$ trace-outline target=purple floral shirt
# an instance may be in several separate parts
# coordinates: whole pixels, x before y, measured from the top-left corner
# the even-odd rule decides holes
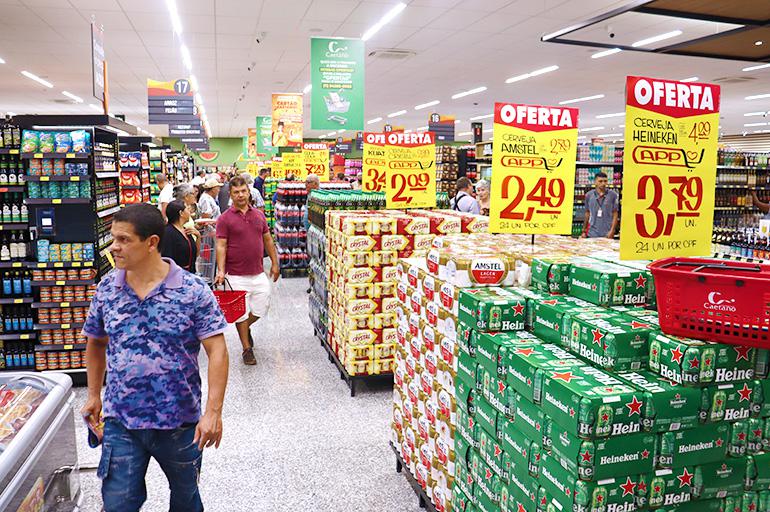
[[[90,306],[83,333],[90,338],[110,337],[107,349],[107,383],[105,388],[103,414],[118,420],[128,429],[175,429],[183,424],[198,422],[201,412],[201,381],[198,362],[201,340],[224,332],[227,324],[212,292],[202,279],[182,269],[169,259],[163,258],[171,267],[166,279],[141,301],[127,283],[125,271],[117,270],[108,274],[100,283]]]

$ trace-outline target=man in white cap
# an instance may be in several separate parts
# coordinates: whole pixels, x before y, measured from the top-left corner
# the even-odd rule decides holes
[[[217,203],[217,198],[222,185],[222,184],[216,176],[213,176],[208,178],[202,186],[203,190],[198,203],[198,210],[200,218],[207,219],[212,219],[216,220],[221,214],[220,206]]]

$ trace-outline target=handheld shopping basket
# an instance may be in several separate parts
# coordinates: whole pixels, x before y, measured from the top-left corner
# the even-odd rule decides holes
[[[235,291],[226,279],[225,284],[230,286],[230,290],[226,290],[224,284],[222,290],[212,290],[228,324],[229,323],[234,323],[246,313],[246,291]]]
[[[664,333],[733,344],[770,348],[770,265],[761,265],[742,262],[729,262],[714,259],[673,257],[656,261],[649,265],[655,281],[660,326]]]

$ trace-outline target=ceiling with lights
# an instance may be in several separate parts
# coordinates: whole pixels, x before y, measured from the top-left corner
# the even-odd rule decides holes
[[[198,86],[198,102],[203,105],[211,136],[241,137],[255,124],[255,116],[268,114],[272,92],[309,92],[310,36],[366,37],[366,129],[380,130],[386,122],[413,130],[425,128],[431,112],[457,116],[457,135],[469,137],[470,122],[481,120],[489,134],[494,101],[571,105],[580,109],[581,137],[622,138],[625,76],[638,75],[718,83],[722,86],[721,131],[727,134],[770,132],[770,65],[755,61],[740,61],[625,51],[612,45],[635,48],[670,44],[736,29],[736,24],[634,13],[592,26],[582,37],[605,46],[572,46],[542,42],[542,37],[629,4],[626,0],[403,0],[403,8],[398,0],[0,0],[0,112],[53,114],[92,113],[100,108],[91,94],[90,21],[103,25],[110,91],[110,114],[124,114],[128,122],[157,135],[165,135],[166,126],[147,124],[146,79],[167,80],[193,76]],[[306,136],[345,136],[310,130],[306,120]],[[751,46],[770,45],[770,40],[744,41]]]

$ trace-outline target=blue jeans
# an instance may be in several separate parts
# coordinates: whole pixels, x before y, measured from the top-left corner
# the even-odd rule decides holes
[[[199,494],[198,483],[201,467],[202,453],[194,442],[195,424],[188,425],[172,430],[128,430],[116,419],[107,418],[105,422],[102,453],[97,473],[102,482],[102,494],[105,512],[138,512],[146,499],[145,477],[150,458],[155,458],[168,479],[170,490],[170,512],[202,512],[204,508]]]

